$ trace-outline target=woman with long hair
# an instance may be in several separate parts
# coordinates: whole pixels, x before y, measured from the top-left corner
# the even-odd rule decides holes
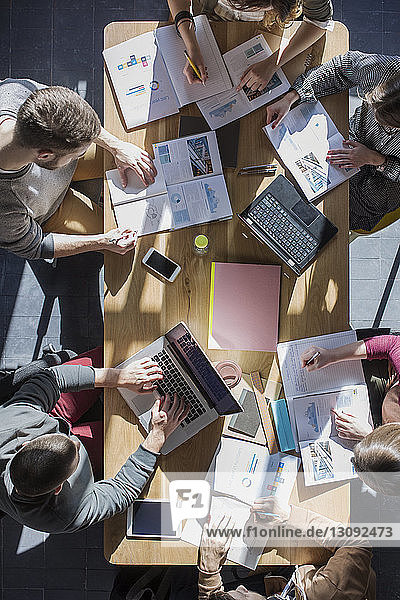
[[[295,102],[315,102],[320,97],[344,91],[356,86],[363,100],[350,120],[350,128],[349,139],[343,142],[343,147],[330,150],[327,155],[327,161],[334,166],[340,168],[357,167],[361,170],[350,179],[350,229],[366,231],[372,230],[386,214],[395,210],[400,206],[400,57],[349,51],[298,77],[289,91],[280,99],[267,107],[267,124],[272,123],[273,128],[277,126]]]
[[[269,28],[274,25],[283,28],[301,16],[303,17],[301,25],[290,39],[288,44],[281,54],[277,51],[265,60],[255,63],[243,73],[238,90],[245,86],[255,91],[264,89],[278,69],[322,37],[325,31],[333,28],[333,10],[331,0],[191,0],[167,0],[178,32],[184,42],[189,56],[200,72],[202,81],[206,82],[207,76],[206,65],[197,42],[192,14],[189,10],[192,4],[193,14],[207,14],[210,19],[228,21],[261,21]],[[190,84],[198,81],[191,67],[186,65],[184,72]]]

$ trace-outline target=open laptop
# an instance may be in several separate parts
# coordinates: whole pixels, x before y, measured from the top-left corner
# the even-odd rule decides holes
[[[319,210],[302,198],[295,188],[283,175],[279,175],[242,213],[238,214],[239,219],[248,227],[254,236],[269,247],[299,276],[314,259],[323,246],[337,233],[338,229]]]
[[[116,367],[122,369],[132,362],[145,357],[151,357],[162,369],[164,377],[157,387],[158,394],[162,395],[176,392],[179,396],[183,396],[190,404],[190,412],[182,423],[168,438],[161,451],[162,454],[167,454],[193,436],[220,416],[234,413],[243,412],[241,407],[188,328],[185,323],[181,322],[155,341]],[[146,431],[150,430],[151,414],[151,409],[155,401],[155,394],[138,394],[126,389],[119,388],[119,392],[136,415]]]

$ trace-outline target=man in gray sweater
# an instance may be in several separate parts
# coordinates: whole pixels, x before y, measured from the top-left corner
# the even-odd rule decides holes
[[[72,433],[67,421],[59,416],[54,416],[54,408],[59,400],[61,392],[82,390],[97,387],[125,387],[138,392],[148,393],[162,377],[161,369],[150,359],[143,359],[124,369],[101,369],[79,365],[63,365],[41,370],[29,378],[12,397],[0,406],[0,509],[22,524],[38,530],[53,533],[72,532],[89,526],[124,511],[135,501],[154,470],[158,455],[166,439],[188,415],[189,407],[176,394],[173,400],[167,396],[156,401],[152,414],[152,428],[144,441],[128,459],[115,476],[106,480],[94,481],[90,460],[84,446]]]
[[[103,234],[103,213],[93,201],[69,187],[72,179],[87,179],[103,176],[102,160],[99,152],[94,160],[89,160],[88,155],[97,147],[104,148],[112,154],[121,177],[122,186],[126,186],[128,169],[134,170],[145,186],[153,182],[156,172],[151,158],[145,151],[132,144],[120,140],[103,129],[95,111],[74,91],[58,86],[48,87],[30,80],[7,79],[0,82],[0,247],[8,250],[28,259],[50,258],[71,255],[83,252],[109,250],[122,255],[135,247],[136,233],[129,229],[115,229]]]

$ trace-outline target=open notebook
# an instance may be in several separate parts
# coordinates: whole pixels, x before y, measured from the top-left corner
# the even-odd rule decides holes
[[[186,62],[184,42],[177,36],[174,25],[162,27],[131,39],[103,51],[104,58],[127,129],[179,112],[179,107],[202,99],[230,88],[232,84],[213,33],[205,15],[195,16],[196,34],[208,71],[208,80],[205,86],[198,84],[189,85],[182,72]]]
[[[155,183],[146,188],[134,174],[130,174],[129,185],[124,189],[121,185],[118,169],[106,172],[112,202],[118,226],[131,228],[138,231],[138,235],[143,235],[178,229],[202,223],[232,218],[232,210],[224,178],[215,132],[205,133],[153,144],[155,163],[158,172]]]
[[[265,59],[273,53],[262,35],[258,35],[223,54],[223,58],[234,86],[228,90],[198,102],[198,106],[211,129],[217,129],[248,114],[273,100],[287,91],[290,85],[281,68],[277,70],[268,84],[262,91],[253,91],[245,86],[241,91],[235,91],[237,86],[244,71],[253,64]]]

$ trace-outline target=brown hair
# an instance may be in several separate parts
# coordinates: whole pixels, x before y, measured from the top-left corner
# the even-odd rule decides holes
[[[99,135],[101,126],[99,118],[91,106],[75,92],[67,88],[59,86],[53,86],[37,90],[30,95],[20,107],[17,116],[15,133],[18,143],[24,147],[51,150],[62,152],[71,152],[91,142]]]
[[[400,494],[400,423],[388,423],[377,428],[360,441],[354,448],[354,456],[352,460],[354,468],[361,479],[371,488],[386,495],[396,496]]]
[[[395,75],[385,82],[381,83],[365,96],[366,100],[374,110],[376,120],[383,126],[400,128],[400,75]]]
[[[60,434],[45,434],[29,442],[18,451],[13,458],[10,465],[10,474],[12,482],[18,492],[28,496],[38,496],[52,491],[68,479],[71,474],[72,466],[77,456],[77,448],[74,442],[68,436]]]
[[[249,10],[254,10],[272,7],[270,12],[271,16],[269,25],[275,23],[281,27],[289,24],[297,18],[301,14],[302,8],[302,0],[229,0],[229,2],[235,9],[244,11]],[[269,16],[267,13],[266,17],[267,21]]]

